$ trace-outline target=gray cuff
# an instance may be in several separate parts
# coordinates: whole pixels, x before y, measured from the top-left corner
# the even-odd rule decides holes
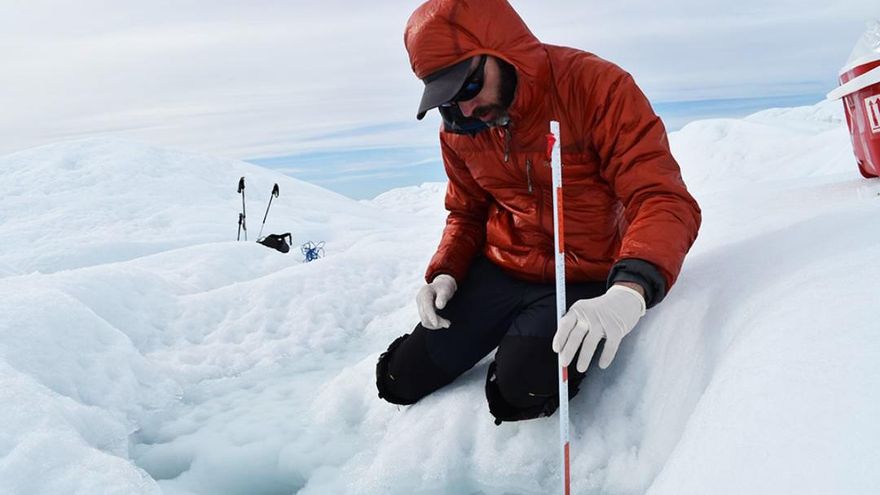
[[[616,282],[627,282],[639,284],[645,291],[646,308],[650,308],[662,301],[666,294],[666,284],[665,279],[656,267],[652,263],[639,259],[632,258],[619,260],[612,268],[608,277],[607,284],[608,288]]]

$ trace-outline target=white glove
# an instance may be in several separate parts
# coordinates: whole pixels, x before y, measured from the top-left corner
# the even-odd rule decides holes
[[[589,365],[601,339],[606,339],[603,351],[599,361],[600,368],[605,369],[611,364],[622,340],[633,328],[646,311],[646,302],[638,291],[622,285],[614,285],[603,295],[596,298],[577,300],[561,319],[552,343],[552,349],[561,355],[562,364],[568,367],[579,347],[581,351],[577,364],[577,371],[584,373]]]
[[[454,294],[457,289],[457,285],[455,280],[452,276],[445,274],[440,274],[435,277],[431,283],[424,286],[420,289],[416,297],[418,309],[422,326],[429,329],[449,328],[450,321],[441,317],[436,313],[435,309],[443,309]]]

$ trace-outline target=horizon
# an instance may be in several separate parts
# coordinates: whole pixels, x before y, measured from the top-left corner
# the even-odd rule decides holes
[[[266,157],[244,158],[244,161],[278,171],[299,179],[304,180],[357,200],[371,199],[379,194],[395,188],[419,185],[426,182],[443,182],[447,180],[440,155],[439,143],[416,146],[394,146],[368,147],[336,150],[332,149],[318,149],[297,154]],[[813,105],[824,100],[824,95],[809,94],[774,97],[736,98],[665,102],[652,102],[655,111],[661,118],[669,133],[677,131],[687,124],[700,120],[722,118],[740,118],[765,109]],[[415,121],[397,123],[396,129],[402,132],[411,126],[422,125]],[[357,135],[359,128],[333,133],[339,137],[347,132]],[[430,129],[437,129],[440,124],[437,118]],[[394,130],[394,126],[388,125],[384,130]]]

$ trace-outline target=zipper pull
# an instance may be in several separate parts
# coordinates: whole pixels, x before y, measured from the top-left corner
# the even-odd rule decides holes
[[[532,184],[530,173],[531,165],[531,161],[530,159],[526,159],[526,170],[528,186],[528,193],[532,193],[533,189]]]
[[[508,126],[504,126],[503,130],[504,138],[504,162],[506,163],[509,161],[510,151],[511,134]]]

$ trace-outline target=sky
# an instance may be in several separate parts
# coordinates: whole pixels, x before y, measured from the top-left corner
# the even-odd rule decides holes
[[[137,1],[84,0],[73,2],[37,0],[28,2],[4,1],[0,5],[0,154],[69,139],[90,136],[116,136],[152,144],[252,161],[356,198],[369,198],[390,188],[444,179],[437,144],[439,120],[435,113],[420,123],[413,118],[423,85],[412,75],[402,41],[403,26],[420,1],[357,2],[352,0],[302,1]],[[623,0],[612,2],[561,0],[552,3],[512,0],[514,6],[541,41],[585,49],[617,63],[633,74],[671,130],[695,118],[743,115],[762,108],[814,103],[835,86],[837,73],[869,20],[880,16],[877,0],[724,1],[708,0]]]

